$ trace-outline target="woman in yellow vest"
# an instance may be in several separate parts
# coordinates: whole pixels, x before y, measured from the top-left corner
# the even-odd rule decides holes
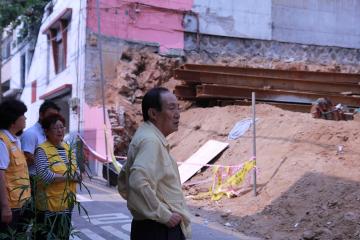
[[[47,139],[44,143],[39,145],[35,153],[35,160],[36,172],[38,180],[35,200],[38,211],[37,216],[37,223],[46,227],[37,232],[37,239],[69,239],[71,227],[71,215],[72,209],[76,200],[76,183],[80,180],[80,175],[77,170],[76,160],[69,146],[63,142],[65,130],[65,120],[60,114],[53,114],[43,119],[41,123]]]
[[[28,223],[28,218],[27,218],[24,210],[26,201],[30,199],[30,187],[27,163],[24,155],[21,150],[20,141],[17,137],[25,127],[25,122],[26,118],[24,115],[27,109],[23,102],[16,100],[5,100],[0,105],[0,213],[1,217],[0,222],[0,239],[9,239],[9,229],[15,230],[19,234],[24,234]]]

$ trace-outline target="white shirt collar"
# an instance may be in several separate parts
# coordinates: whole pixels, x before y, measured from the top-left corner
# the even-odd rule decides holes
[[[7,136],[12,143],[13,141],[13,143],[18,141],[18,138],[12,134],[7,130],[3,129],[3,131]]]

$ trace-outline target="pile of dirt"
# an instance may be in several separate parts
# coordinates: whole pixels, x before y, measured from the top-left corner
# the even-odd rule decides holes
[[[213,173],[211,168],[206,169],[192,178],[189,182],[201,182],[194,186],[185,188],[188,202],[194,214],[212,221],[217,221],[232,228],[251,236],[260,237],[266,239],[360,239],[360,175],[358,170],[360,166],[360,132],[358,119],[353,121],[342,121],[338,122],[312,118],[310,114],[286,111],[266,104],[258,104],[257,109],[257,159],[258,175],[257,182],[258,194],[255,198],[250,180],[243,184],[240,196],[230,199],[224,198],[217,202],[211,201],[209,197],[198,198],[193,197],[209,189]],[[169,140],[173,156],[180,161],[184,161],[209,139],[213,139],[230,143],[229,147],[214,163],[228,165],[237,164],[250,160],[252,153],[252,138],[251,130],[237,140],[228,140],[227,135],[237,121],[251,117],[251,107],[243,106],[229,106],[225,107],[201,108],[192,108],[182,113],[179,131],[169,136]]]
[[[358,171],[360,164],[360,141],[359,118],[353,121],[342,121],[338,122],[312,118],[310,114],[285,111],[269,105],[262,104],[257,106],[257,161],[258,177],[257,182],[258,194],[255,198],[252,189],[251,180],[247,180],[242,186],[242,192],[238,197],[230,199],[224,198],[216,202],[212,201],[207,197],[199,198],[193,197],[209,190],[213,173],[210,167],[195,176],[189,182],[201,182],[186,189],[188,201],[194,214],[212,221],[216,221],[246,234],[267,239],[360,239],[360,175]],[[177,83],[172,77],[172,71],[184,62],[182,58],[163,57],[150,49],[137,50],[129,48],[123,52],[117,71],[117,78],[107,83],[106,94],[107,104],[115,142],[115,151],[118,156],[126,154],[127,146],[142,117],[140,105],[140,100],[148,89],[160,85],[173,89]],[[208,108],[192,108],[183,111],[179,131],[169,136],[172,154],[180,161],[186,160],[209,139],[229,142],[229,148],[216,160],[216,164],[230,165],[243,163],[252,157],[252,141],[251,130],[237,140],[227,140],[227,135],[237,121],[251,116],[251,108],[243,106],[228,106]],[[265,59],[230,59],[223,58],[213,62],[221,65],[319,71],[350,72],[359,72],[351,66],[348,68],[334,64],[326,65],[307,64],[294,61],[286,62],[269,61]],[[205,63],[188,55],[187,63]],[[192,105],[183,101],[181,105],[186,108]]]

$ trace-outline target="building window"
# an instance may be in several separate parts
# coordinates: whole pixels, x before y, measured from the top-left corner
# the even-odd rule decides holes
[[[37,94],[36,89],[37,91],[37,84],[36,80],[32,82],[31,85],[31,103],[32,103],[36,102]]]
[[[26,68],[26,56],[24,53],[22,56],[21,54],[20,63],[20,76],[21,84],[21,88],[24,88],[25,84]]]
[[[2,93],[4,93],[9,90],[10,90],[10,79],[7,80],[1,84],[1,89],[2,87],[1,91],[2,89]]]
[[[42,32],[47,34],[51,45],[54,65],[55,73],[57,74],[61,72],[66,68],[67,58],[67,34],[69,25],[71,18],[71,9],[66,9]]]
[[[11,55],[11,37],[7,37],[7,38],[3,40],[2,49],[2,60],[7,60]]]

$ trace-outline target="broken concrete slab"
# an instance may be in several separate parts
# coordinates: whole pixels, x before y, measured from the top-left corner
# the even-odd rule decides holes
[[[214,140],[209,140],[184,162],[179,166],[179,170],[181,182],[182,185],[184,183],[189,179],[198,171],[214,158],[228,147],[229,143],[222,142]]]

